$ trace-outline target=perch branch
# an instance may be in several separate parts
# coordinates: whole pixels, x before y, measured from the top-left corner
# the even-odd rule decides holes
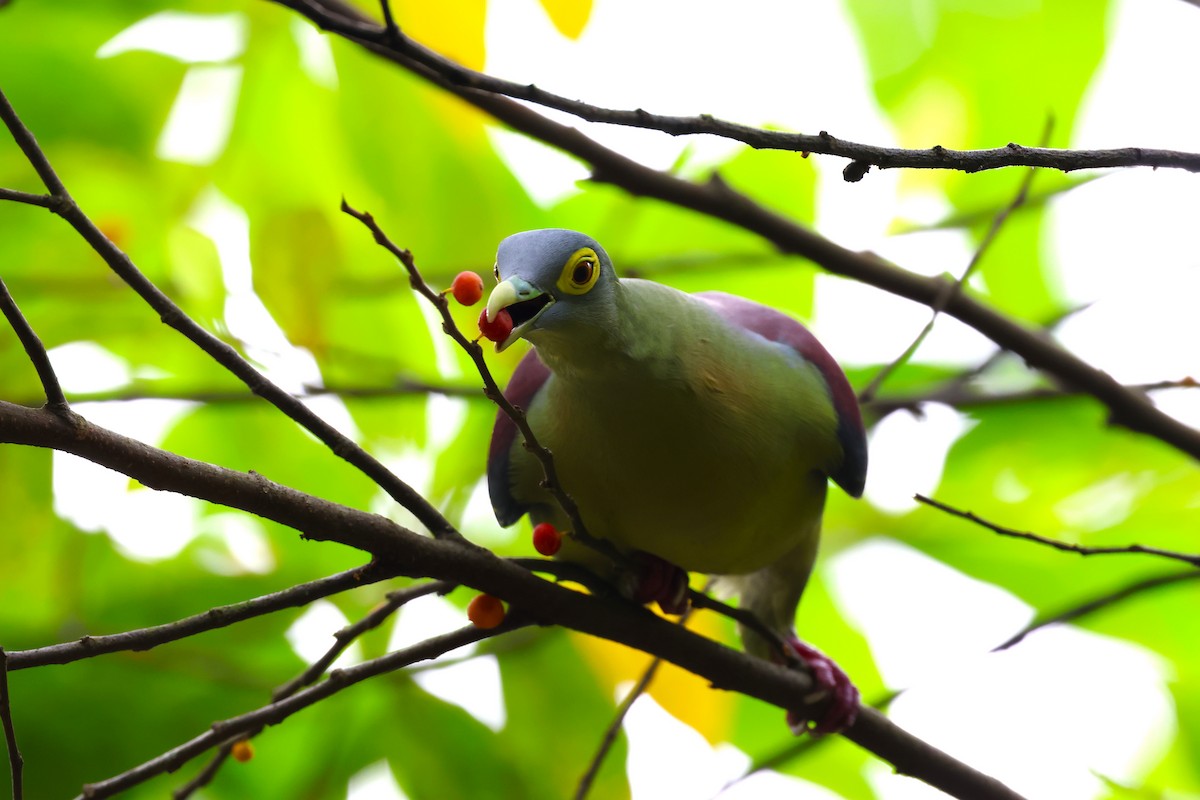
[[[813,685],[808,675],[733,650],[612,596],[584,594],[538,577],[522,567],[462,540],[439,540],[417,535],[385,518],[343,506],[282,486],[253,473],[245,474],[175,455],[108,431],[74,415],[69,421],[47,411],[0,402],[0,442],[48,447],[72,453],[115,470],[152,488],[174,491],[258,515],[295,529],[310,539],[335,541],[371,553],[399,574],[457,582],[500,597],[541,625],[557,625],[624,644],[671,662],[708,680],[717,689],[736,691],[783,708],[821,710],[805,700]],[[959,798],[1013,800],[1019,796],[1000,783],[907,733],[879,714],[865,710],[843,735],[904,772]]]
[[[270,0],[298,11],[323,28],[332,30],[422,78],[453,93],[517,131],[577,157],[592,167],[593,180],[618,186],[633,195],[654,198],[722,220],[759,235],[782,251],[810,259],[831,273],[851,278],[891,293],[932,307],[943,293],[947,279],[923,276],[902,269],[872,254],[851,251],[758,204],[717,178],[701,183],[683,180],[642,165],[601,145],[574,128],[553,121],[510,98],[458,85],[420,60],[380,42],[380,26],[363,17],[356,9],[335,0]],[[1164,413],[1143,396],[1129,391],[1107,374],[1060,347],[1041,332],[1033,330],[964,293],[957,294],[943,310],[1068,387],[1090,394],[1109,409],[1111,422],[1157,438],[1200,460],[1200,432]],[[410,41],[409,47],[423,50],[421,58],[442,58]]]
[[[1200,568],[1200,554],[1188,554],[1137,544],[1107,547],[1089,547],[1051,539],[1034,533],[1014,530],[983,519],[972,512],[955,508],[917,493],[913,498],[919,502],[960,518],[967,520],[1003,536],[1017,538],[1038,543],[1062,551],[1077,553],[1084,556],[1095,555],[1126,554],[1146,554],[1181,561]]]

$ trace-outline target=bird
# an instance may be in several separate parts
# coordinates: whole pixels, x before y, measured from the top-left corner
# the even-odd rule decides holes
[[[558,557],[584,564],[625,586],[627,595],[677,614],[686,606],[687,572],[711,574],[778,638],[776,642],[743,626],[741,635],[746,651],[784,664],[791,660],[776,644],[782,640],[809,668],[818,689],[830,698],[817,720],[789,711],[788,721],[795,732],[833,733],[852,725],[859,709],[858,691],[834,661],[799,639],[793,627],[798,605],[815,560],[829,480],[855,498],[863,493],[867,464],[867,441],[855,394],[838,363],[800,322],[768,306],[722,292],[687,293],[649,280],[619,277],[607,252],[595,239],[575,231],[555,228],[518,232],[499,242],[493,271],[496,281],[480,321],[493,322],[504,312],[512,318],[495,347],[501,352],[522,338],[532,345],[507,384],[506,397],[523,411],[538,441],[551,452],[562,488],[572,497],[589,534],[608,543],[629,560],[623,568],[568,537]],[[569,531],[570,520],[545,486],[542,464],[524,447],[513,420],[498,412],[488,452],[487,478],[493,510],[501,526],[514,525],[522,516]]]

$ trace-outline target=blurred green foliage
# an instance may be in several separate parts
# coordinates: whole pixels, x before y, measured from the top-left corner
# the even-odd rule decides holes
[[[251,0],[150,0],[79,3],[19,0],[0,10],[0,84],[87,213],[190,315],[261,363],[275,356],[244,346],[226,300],[232,285],[213,242],[195,229],[196,211],[217,196],[246,214],[254,290],[291,345],[305,350],[325,384],[384,391],[407,379],[474,387],[471,363],[440,340],[395,263],[337,208],[342,197],[375,215],[439,286],[462,268],[488,273],[496,242],[512,231],[553,225],[588,230],[631,272],[691,290],[720,288],[811,318],[816,271],[738,229],[679,209],[593,185],[547,209],[533,202],[494,151],[483,116],[361,50],[331,39],[336,81],[303,68],[297,18],[277,5]],[[344,797],[350,776],[384,758],[410,798],[563,797],[572,791],[614,710],[613,687],[644,665],[557,630],[497,648],[508,718],[499,734],[401,674],[362,684],[262,734],[252,763],[226,765],[204,797]],[[997,5],[980,0],[846,0],[864,49],[876,99],[906,145],[992,146],[1007,141],[1036,142],[1052,116],[1052,145],[1067,145],[1079,103],[1106,48],[1105,5],[1053,0]],[[264,575],[241,567],[227,540],[209,531],[169,558],[148,562],[129,558],[110,538],[79,530],[54,513],[51,454],[7,446],[0,449],[0,642],[8,651],[157,624],[335,572],[363,561],[362,555],[262,523],[270,564]],[[139,654],[120,654],[10,675],[29,798],[62,797],[176,746],[217,720],[258,706],[304,666],[283,635],[301,612],[295,609]],[[1194,550],[1197,494],[1194,464],[1160,443],[1111,429],[1091,401],[1059,400],[969,410],[970,428],[950,449],[938,497],[1045,535],[1097,545],[1137,542]],[[94,341],[129,365],[131,379],[115,389],[183,396],[240,389],[238,383],[163,325],[66,226],[40,208],[0,205],[2,276],[47,347]],[[1148,574],[1144,559],[1083,559],[996,539],[927,508],[896,516],[833,497],[828,517],[827,553],[884,533],[1048,612]],[[483,399],[452,401],[463,420],[453,431],[420,393],[345,400],[346,426],[478,538],[505,554],[528,554],[528,548],[467,508],[480,479],[493,410]],[[99,47],[145,16],[166,10],[239,16],[246,46],[228,61],[240,78],[229,141],[209,164],[179,164],[156,157],[156,146],[186,74],[204,66],[141,50],[98,59]],[[157,444],[188,456],[247,471],[350,505],[400,515],[366,480],[262,403],[197,402],[180,412]],[[1183,585],[1080,622],[1091,630],[1137,642],[1173,664],[1181,731],[1147,783],[1200,794],[1200,680],[1194,644],[1195,589]],[[1042,322],[1066,311],[1042,248],[1043,206],[1016,215],[982,264],[987,301],[1022,320]],[[654,695],[713,742],[730,741],[756,758],[789,743],[778,710],[666,677]],[[723,180],[804,223],[817,217],[813,162],[791,154],[745,150],[719,167]],[[803,632],[837,657],[870,698],[884,691],[868,642],[847,622],[819,573],[805,600]],[[941,193],[977,238],[1017,188],[1020,172],[905,174],[905,183]],[[851,798],[873,798],[864,752],[839,739],[781,767]],[[1136,481],[1136,503],[1082,534],[1061,518],[1063,500],[1115,478]],[[0,398],[36,403],[40,386],[14,336],[0,334]],[[483,4],[459,30],[429,10],[410,28],[398,2],[401,24],[420,40],[423,23],[448,51],[481,52]],[[912,363],[897,370],[887,389],[907,393],[931,391],[956,372]],[[15,146],[0,141],[0,186],[37,192],[36,178]],[[594,797],[627,796],[622,740],[599,775]],[[591,2],[545,2],[559,30],[574,37],[584,28]],[[376,604],[388,587],[371,585],[332,600],[351,621]],[[199,768],[192,765],[129,792],[128,797],[163,797]],[[1012,473],[1035,490],[1019,505],[999,499],[994,487]],[[489,358],[502,380],[520,357],[512,352]],[[384,652],[387,629],[363,640],[368,656]],[[880,365],[860,365],[849,374],[861,389]],[[470,330],[476,312],[456,308],[458,322]],[[1039,189],[1054,192],[1066,182],[1049,175]],[[202,519],[227,511],[196,507]],[[732,641],[730,625],[712,633]]]

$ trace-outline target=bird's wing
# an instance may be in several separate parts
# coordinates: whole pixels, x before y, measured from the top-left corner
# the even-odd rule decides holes
[[[843,452],[842,463],[828,476],[852,497],[861,497],[865,482],[867,463],[867,448],[864,427],[855,394],[839,365],[811,332],[796,320],[764,305],[721,292],[705,292],[694,295],[705,302],[729,323],[773,342],[787,346],[815,366],[825,380],[838,421],[837,437]]]
[[[490,497],[498,522],[505,527],[513,524],[529,511],[529,507],[516,499],[512,493],[510,466],[511,454],[520,432],[511,419],[501,411],[497,414],[489,449],[487,465],[487,474]],[[549,379],[551,373],[538,356],[535,350],[531,349],[520,362],[505,390],[505,397],[515,406],[527,411],[536,395]]]

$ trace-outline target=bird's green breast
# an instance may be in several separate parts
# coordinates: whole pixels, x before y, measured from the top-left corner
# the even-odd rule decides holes
[[[540,355],[554,373],[528,410],[538,437],[553,451],[563,485],[576,500],[591,532],[627,549],[646,550],[689,570],[739,574],[764,567],[817,531],[826,488],[825,471],[840,458],[834,411],[817,370],[791,351],[727,325],[702,302],[656,284],[624,281],[620,301],[621,329],[589,343],[573,337],[568,351],[551,340],[538,343]],[[536,485],[541,471],[524,451],[513,451],[514,494],[528,503],[543,502],[545,493]]]

